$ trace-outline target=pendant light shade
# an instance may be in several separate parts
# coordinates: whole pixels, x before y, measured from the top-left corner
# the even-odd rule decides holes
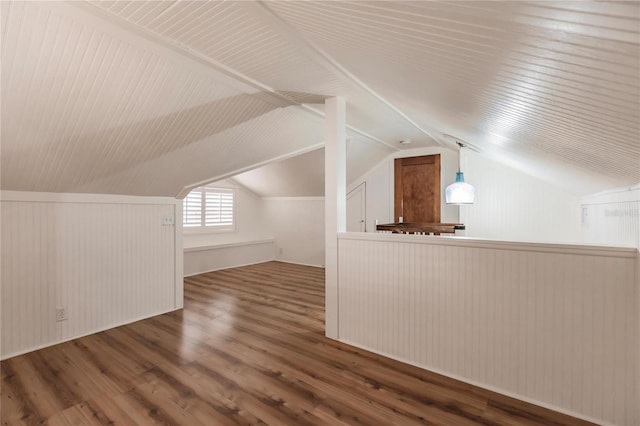
[[[475,200],[475,188],[464,181],[464,175],[460,168],[462,149],[466,146],[458,141],[457,143],[459,146],[459,169],[456,175],[456,181],[447,187],[445,192],[446,204],[473,204]]]
[[[475,197],[475,188],[471,185],[465,182],[464,181],[464,176],[462,172],[456,172],[456,182],[448,186],[445,193],[447,204],[473,204]]]

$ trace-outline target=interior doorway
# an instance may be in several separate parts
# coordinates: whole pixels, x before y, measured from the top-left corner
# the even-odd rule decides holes
[[[366,183],[364,182],[348,193],[346,199],[346,211],[347,215],[346,220],[346,232],[366,232]]]

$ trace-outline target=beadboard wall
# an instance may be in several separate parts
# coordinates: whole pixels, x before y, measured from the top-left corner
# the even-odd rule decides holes
[[[184,275],[185,277],[218,270],[259,263],[270,261],[275,259],[275,244],[273,239],[268,239],[264,240],[248,241],[234,243],[220,244],[216,244],[207,246],[189,247],[184,247]]]
[[[476,197],[474,205],[460,205],[460,221],[466,225],[466,236],[476,238],[486,238],[513,241],[568,243],[580,243],[580,197],[560,187],[529,175],[521,171],[492,160],[488,156],[466,149],[463,153],[463,169],[466,181],[476,187]]]
[[[603,244],[629,246],[640,248],[640,184],[634,187],[624,188],[586,196],[582,198],[582,237],[584,242],[592,244]]]
[[[1,220],[1,342],[0,354],[3,359],[63,341],[180,308],[182,304],[182,241],[181,220],[181,203],[172,198],[12,192],[2,191],[0,204]],[[67,309],[67,320],[56,322],[56,310],[59,306]],[[164,218],[174,218],[176,225],[163,225]]]
[[[339,340],[369,350],[522,399],[600,423],[618,425],[640,425],[640,344],[640,300],[637,249],[541,244],[509,243],[461,238],[448,238],[402,235],[347,233],[339,235]]]

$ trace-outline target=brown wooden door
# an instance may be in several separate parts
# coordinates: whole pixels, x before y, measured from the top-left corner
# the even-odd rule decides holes
[[[404,223],[439,223],[441,206],[440,191],[440,154],[424,156],[395,159],[395,190],[394,194],[395,202],[394,215],[396,223],[401,216]]]

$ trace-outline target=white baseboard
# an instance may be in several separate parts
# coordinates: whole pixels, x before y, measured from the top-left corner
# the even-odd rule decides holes
[[[96,329],[86,333],[84,333],[57,341],[35,346],[27,349],[22,350],[2,356],[0,360],[5,360],[10,358],[28,353],[63,343],[84,337],[132,323],[182,309],[181,307],[179,308],[173,308],[148,315],[138,317],[120,322]]]

